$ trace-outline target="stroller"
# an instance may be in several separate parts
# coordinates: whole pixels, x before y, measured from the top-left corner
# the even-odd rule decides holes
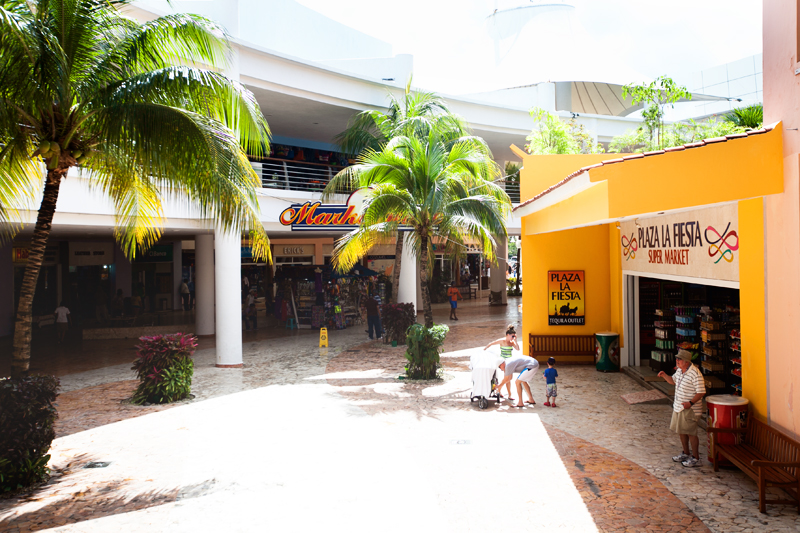
[[[478,399],[478,406],[482,409],[487,409],[490,398],[496,398],[498,405],[501,400],[499,392],[495,387],[497,384],[496,371],[500,364],[503,360],[493,353],[486,351],[478,351],[470,357],[470,368],[472,371],[472,376],[473,386],[470,397],[471,403]]]

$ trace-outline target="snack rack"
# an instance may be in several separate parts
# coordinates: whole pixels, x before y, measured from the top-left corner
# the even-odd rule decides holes
[[[703,373],[706,378],[706,387],[708,393],[725,393],[726,381],[726,335],[723,322],[718,319],[717,313],[712,312],[710,308],[704,307],[700,326],[702,359],[700,366]]]
[[[672,310],[666,309],[657,309],[654,311],[655,317],[654,325],[655,347],[651,352],[650,366],[655,372],[664,371],[671,374],[675,366],[675,350],[676,328],[675,316]]]
[[[733,394],[741,396],[742,392],[742,362],[741,339],[738,310],[729,307],[728,313],[735,316],[735,320],[731,319],[732,328],[727,331],[728,343],[728,372],[727,376],[730,387],[728,391]]]

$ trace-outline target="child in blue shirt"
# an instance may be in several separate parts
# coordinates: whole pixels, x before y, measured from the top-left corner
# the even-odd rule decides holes
[[[554,367],[555,363],[555,359],[551,356],[548,360],[548,368],[544,370],[543,375],[546,381],[546,401],[543,406],[556,407],[556,403],[557,389],[556,380],[558,373]]]

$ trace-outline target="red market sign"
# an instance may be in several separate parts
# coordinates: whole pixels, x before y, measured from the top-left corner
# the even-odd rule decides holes
[[[280,223],[285,226],[291,226],[292,231],[330,231],[349,230],[357,228],[362,218],[356,211],[356,206],[350,205],[323,204],[319,202],[306,202],[302,204],[293,204],[282,212],[279,217]]]

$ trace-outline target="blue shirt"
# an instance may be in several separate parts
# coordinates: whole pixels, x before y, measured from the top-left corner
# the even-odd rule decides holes
[[[546,368],[543,373],[546,379],[546,384],[554,384],[556,383],[556,379],[558,375],[557,370],[554,368]]]

